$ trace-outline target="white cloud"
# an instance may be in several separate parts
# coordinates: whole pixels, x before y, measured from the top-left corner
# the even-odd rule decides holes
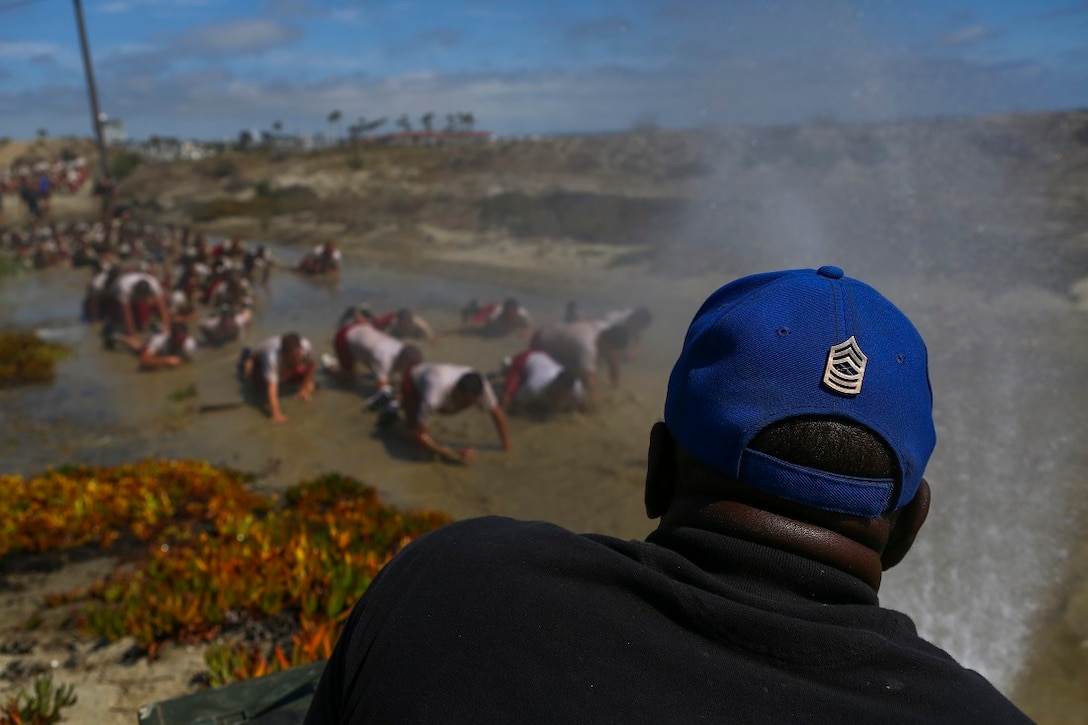
[[[22,41],[15,41],[0,39],[0,60],[21,62],[48,63],[54,63],[58,66],[67,70],[81,68],[80,61],[74,50],[50,42]]]
[[[975,23],[970,25],[965,26],[942,37],[940,41],[941,45],[952,47],[969,45],[992,39],[995,35],[994,31],[982,24]]]
[[[96,12],[107,14],[116,14],[125,13],[135,9],[144,8],[200,7],[211,4],[212,0],[104,0],[91,8]]]
[[[270,19],[260,18],[242,18],[189,29],[180,35],[172,42],[172,46],[182,52],[195,55],[215,55],[255,53],[294,41],[301,36],[301,31]]]
[[[162,133],[221,137],[277,117],[296,130],[320,130],[329,110],[342,109],[346,118],[472,111],[483,128],[501,133],[520,133],[611,130],[629,127],[636,118],[652,115],[665,126],[780,123],[831,115],[842,120],[886,120],[922,116],[971,114],[1088,105],[1088,68],[1057,71],[1031,63],[988,63],[949,59],[889,59],[814,55],[761,63],[727,60],[696,67],[678,66],[649,70],[626,67],[599,67],[577,71],[548,69],[526,72],[487,72],[453,75],[423,70],[380,79],[355,70],[338,70],[317,80],[302,80],[287,67],[269,79],[247,76],[218,67],[184,74],[155,72],[148,63],[113,64],[101,83],[104,104],[137,134]],[[0,114],[17,134],[30,110],[55,117],[45,124],[59,132],[69,108],[83,103],[81,86],[74,84],[65,90],[0,94]],[[287,62],[290,52],[273,51],[269,56]],[[1070,88],[1086,89],[1072,96]]]

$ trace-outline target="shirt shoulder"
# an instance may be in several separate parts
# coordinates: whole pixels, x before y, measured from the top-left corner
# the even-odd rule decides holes
[[[551,523],[536,521],[524,521],[498,516],[488,516],[454,522],[428,533],[405,548],[390,564],[394,573],[400,566],[397,561],[402,559],[416,574],[433,568],[445,572],[444,577],[449,578],[452,572],[460,572],[448,581],[456,581],[459,575],[470,580],[476,576],[493,577],[504,569],[530,570],[542,566],[548,568],[543,562],[567,557],[572,549],[599,546],[602,541],[611,541],[608,537],[579,535]]]

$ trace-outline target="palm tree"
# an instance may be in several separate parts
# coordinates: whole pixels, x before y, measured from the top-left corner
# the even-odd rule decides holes
[[[435,113],[431,111],[428,111],[421,116],[421,123],[425,131],[429,133],[433,130],[433,122],[435,115]]]
[[[327,116],[327,120],[330,126],[330,138],[334,137],[333,130],[334,125],[336,129],[335,134],[336,141],[339,142],[339,123],[342,117],[342,114],[340,110],[334,110]]]
[[[362,133],[362,128],[363,124],[361,119],[360,122],[349,125],[347,129],[348,143],[353,145]]]
[[[407,133],[411,132],[411,122],[409,117],[407,114],[403,114],[396,120],[396,125],[400,128],[402,132]]]
[[[460,122],[463,129],[471,132],[473,129],[475,121],[474,114],[471,112],[458,113]]]
[[[364,129],[364,133],[368,133],[376,130],[387,123],[387,117],[381,117],[365,124]]]

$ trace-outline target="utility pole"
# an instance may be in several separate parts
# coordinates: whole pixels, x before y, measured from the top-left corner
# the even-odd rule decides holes
[[[81,0],[73,0],[74,4],[83,60],[92,116],[92,123],[95,133],[99,153],[102,178],[106,179],[110,177],[104,138],[92,63],[87,38]]]

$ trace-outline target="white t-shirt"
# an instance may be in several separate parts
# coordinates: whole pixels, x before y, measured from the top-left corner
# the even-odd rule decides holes
[[[153,276],[144,272],[131,272],[121,275],[117,282],[117,299],[123,303],[127,303],[131,301],[133,290],[140,281],[147,281],[151,288],[152,296],[159,297],[163,295],[163,290],[158,280]]]
[[[562,372],[564,368],[546,353],[539,351],[533,351],[526,357],[522,375],[522,381],[514,396],[515,402],[523,404],[537,399]],[[581,381],[576,380],[572,389],[573,398],[579,399],[583,396],[584,390]]]
[[[191,361],[193,358],[197,348],[196,340],[192,336],[187,336],[184,342],[179,350],[171,350],[169,344],[169,333],[161,333],[151,337],[147,344],[147,350],[154,356],[158,357],[162,356],[175,355],[179,356]]]
[[[547,353],[559,364],[579,374],[597,371],[598,355],[597,339],[601,332],[611,326],[605,320],[585,320],[569,323],[552,324],[541,328],[534,337],[534,347]]]
[[[278,383],[280,371],[280,355],[282,344],[282,336],[275,336],[266,339],[257,345],[254,353],[261,365],[265,380],[269,383]],[[301,338],[302,360],[312,364],[313,358],[312,344],[305,338]]]
[[[608,312],[599,318],[603,322],[607,323],[607,327],[612,327],[619,324],[626,323],[633,313],[635,308],[627,308]]]
[[[468,373],[477,372],[473,367],[441,363],[419,364],[411,372],[412,379],[418,391],[421,402],[417,418],[418,422],[424,422],[435,413],[451,413],[449,406],[449,399],[460,378]],[[489,382],[484,376],[482,393],[476,406],[481,410],[490,411],[498,407],[498,399]]]
[[[167,305],[172,315],[178,314],[190,310],[193,306],[186,292],[182,290],[174,290],[168,295]]]
[[[106,284],[109,274],[109,269],[107,268],[94,275],[90,284],[91,289],[97,292],[102,292],[106,290]]]
[[[344,338],[354,359],[368,366],[379,380],[388,380],[396,359],[405,346],[400,340],[379,330],[368,324],[359,324],[352,327],[346,334]]]
[[[324,256],[325,246],[323,244],[315,246],[311,253],[314,258],[321,258]],[[342,257],[340,249],[335,249],[332,253],[330,258],[333,262],[338,263],[340,262]]]
[[[200,322],[200,328],[206,339],[228,339],[224,331],[220,329],[220,315],[217,314],[212,316],[207,317]],[[250,314],[248,310],[243,310],[233,316],[236,329],[229,334],[229,339],[236,339],[244,335],[250,319]]]

